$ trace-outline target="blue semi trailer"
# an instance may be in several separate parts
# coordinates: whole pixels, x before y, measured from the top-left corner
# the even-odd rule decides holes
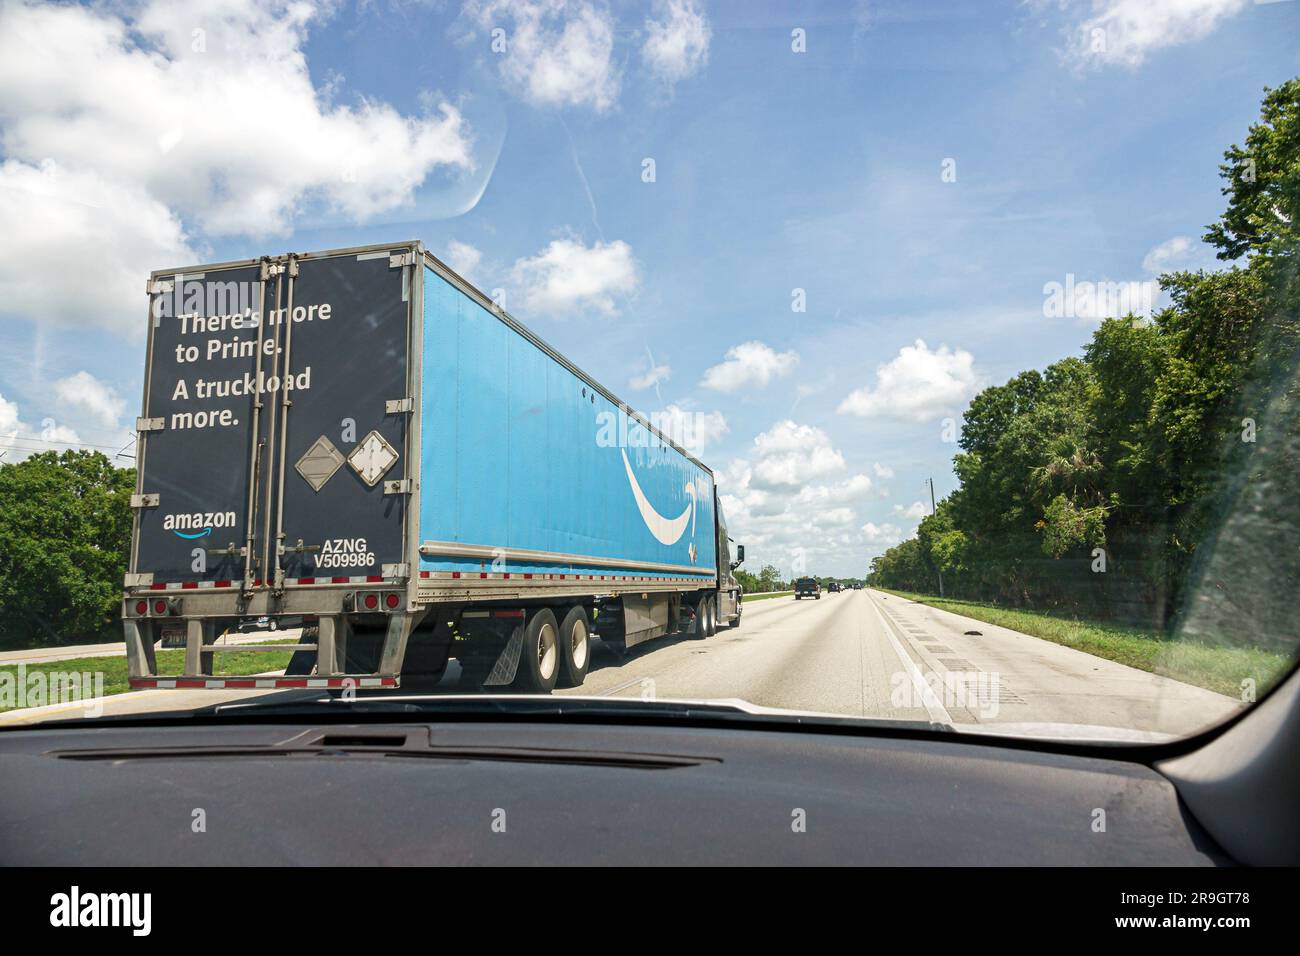
[[[619,653],[642,641],[683,630],[701,638],[741,622],[741,594],[733,573],[744,554],[728,537],[711,471],[414,241],[157,271],[150,278],[145,388],[138,428],[135,520],[122,609],[132,685],[138,687],[269,688],[373,688],[438,684],[451,658],[460,661],[461,683],[534,693],[584,682],[595,637]],[[235,646],[220,638],[238,622],[263,617],[289,624],[303,622],[303,637],[284,677],[222,677],[221,655]],[[184,674],[159,675],[153,648],[166,635],[186,646]]]

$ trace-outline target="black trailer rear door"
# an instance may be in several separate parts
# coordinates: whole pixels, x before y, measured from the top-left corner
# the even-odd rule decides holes
[[[280,544],[279,567],[284,581],[381,576],[385,566],[402,564],[409,489],[405,482],[409,461],[408,434],[412,403],[408,401],[408,369],[414,256],[408,248],[297,259],[293,288],[293,321],[282,328],[282,356],[287,372],[276,424],[278,451],[272,511],[280,516],[269,538],[274,552],[277,539]]]
[[[153,576],[153,583],[206,583],[238,586],[244,581],[253,497],[252,471],[259,446],[265,444],[265,421],[258,418],[258,364],[270,364],[260,340],[260,318],[267,302],[274,302],[275,280],[265,282],[261,264],[156,278],[152,281],[144,411],[138,438],[139,491],[131,570]]]

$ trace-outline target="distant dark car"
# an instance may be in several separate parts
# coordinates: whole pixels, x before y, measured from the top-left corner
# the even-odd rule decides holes
[[[841,587],[839,583],[833,581],[828,584],[827,589],[828,593],[837,593],[841,591]]]
[[[261,617],[254,619],[250,618],[243,621],[239,624],[237,629],[239,633],[247,633],[265,631],[273,631],[277,630],[278,626],[276,619],[267,617]]]
[[[820,600],[821,593],[821,589],[819,584],[815,578],[805,577],[797,580],[795,584],[795,596],[796,600],[806,597],[813,597]]]

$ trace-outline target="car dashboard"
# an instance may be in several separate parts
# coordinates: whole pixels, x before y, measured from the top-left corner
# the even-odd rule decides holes
[[[148,726],[56,727],[0,734],[0,861],[7,865],[547,864],[1208,865],[1232,862],[1187,812],[1170,781],[1144,763],[921,734],[831,733],[818,730],[547,720],[431,720],[304,724],[290,722]]]

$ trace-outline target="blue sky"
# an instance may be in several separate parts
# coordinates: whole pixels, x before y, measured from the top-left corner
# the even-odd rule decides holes
[[[152,268],[416,237],[486,290],[501,289],[514,314],[635,407],[672,416],[718,475],[736,537],[749,545],[749,565],[852,575],[914,527],[932,475],[940,496],[954,486],[945,428],[979,387],[1080,351],[1100,313],[1045,316],[1048,282],[1150,282],[1160,269],[1216,265],[1198,239],[1222,209],[1217,164],[1256,116],[1263,89],[1300,73],[1300,3],[1235,0],[1092,0],[1018,3],[775,3],[660,0],[648,4],[505,0],[466,3],[270,4],[185,2],[61,7],[5,3],[0,20],[0,394],[0,439],[8,461],[48,444],[123,447],[140,400],[146,275]]]

